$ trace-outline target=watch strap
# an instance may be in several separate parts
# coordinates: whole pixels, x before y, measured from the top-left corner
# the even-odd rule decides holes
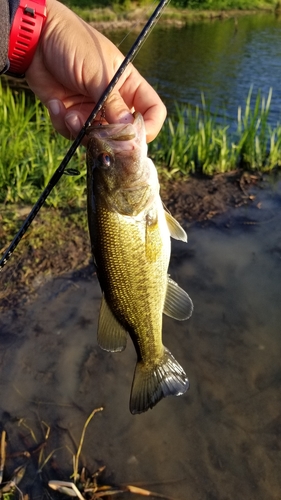
[[[20,3],[14,17],[10,33],[8,56],[10,64],[7,74],[16,77],[24,77],[25,71],[27,70],[31,63],[36,50],[42,29],[46,19],[46,0],[20,0]]]

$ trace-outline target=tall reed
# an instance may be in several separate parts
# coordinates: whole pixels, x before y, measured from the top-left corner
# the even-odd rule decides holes
[[[177,105],[174,116],[168,118],[158,136],[149,147],[149,153],[157,166],[166,176],[172,178],[178,174],[185,176],[194,173],[211,175],[232,170],[238,167],[250,170],[256,169],[266,172],[281,166],[281,125],[271,126],[268,120],[272,90],[265,99],[259,92],[254,101],[251,89],[244,107],[238,107],[236,126],[230,130],[228,119],[212,113],[202,93],[201,105],[197,107]],[[24,92],[15,93],[8,88],[3,88],[0,82],[0,203],[25,203],[32,204],[36,201],[61,161],[69,147],[69,142],[54,131],[46,110],[36,99],[28,98]],[[64,176],[47,199],[47,204],[55,207],[84,206],[85,202],[86,182],[85,151],[82,146],[71,161],[71,167],[76,169],[81,173],[74,177]]]
[[[191,105],[183,106],[176,105],[176,111],[174,116],[167,119],[159,135],[150,147],[150,155],[158,166],[170,177],[177,173],[185,175],[192,173],[199,173],[209,175],[226,172],[238,168],[267,172],[281,165],[281,127],[278,123],[274,129],[270,124],[268,119],[272,94],[272,89],[265,100],[259,91],[254,102],[252,96],[252,89],[249,90],[244,109],[239,105],[235,130],[231,132],[226,117],[218,116],[210,111],[210,107],[206,104],[204,95],[201,96],[201,106],[192,107]]]
[[[55,132],[51,124],[47,110],[37,100],[27,96],[24,92],[13,92],[8,88],[4,88],[0,83],[0,186],[0,202],[27,203],[34,203],[39,196],[67,151],[70,142]],[[75,177],[63,176],[62,180],[47,199],[47,205],[58,206],[62,204],[78,204],[83,202],[85,190],[85,173],[84,160],[85,154],[82,149],[77,152],[71,164],[81,172],[79,176]]]

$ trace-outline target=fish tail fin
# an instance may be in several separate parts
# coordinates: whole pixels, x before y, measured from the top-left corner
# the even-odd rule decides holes
[[[132,414],[142,413],[155,406],[161,399],[170,395],[180,396],[189,389],[189,382],[185,373],[182,367],[175,359],[168,349],[164,348],[164,353],[160,363],[152,367],[147,367],[143,362],[139,361],[136,366],[131,393],[130,404],[130,410]]]

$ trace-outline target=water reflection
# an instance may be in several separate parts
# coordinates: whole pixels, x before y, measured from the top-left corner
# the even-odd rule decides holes
[[[84,461],[92,470],[105,462],[111,479],[120,482],[140,482],[157,491],[181,500],[217,499],[222,498],[233,500],[239,499],[272,500],[278,498],[281,490],[280,459],[281,372],[280,363],[281,339],[280,335],[281,313],[280,305],[281,259],[281,183],[274,188],[258,194],[255,206],[238,209],[202,227],[195,225],[189,228],[189,245],[178,243],[173,249],[171,272],[173,278],[190,293],[195,305],[193,317],[187,322],[178,322],[165,317],[164,342],[186,370],[191,382],[190,392],[178,398],[168,398],[142,416],[131,416],[128,409],[130,390],[135,362],[135,353],[130,341],[124,353],[114,355],[100,350],[95,343],[100,292],[97,282],[74,281],[71,275],[55,280],[42,288],[38,299],[27,307],[2,316],[0,325],[1,409],[5,414],[6,425],[12,427],[14,417],[26,417],[28,425],[35,426],[40,419],[51,425],[52,449],[62,446],[56,453],[56,462],[71,470],[71,457],[65,446],[73,447],[65,428],[78,441],[86,418],[93,408],[104,405],[104,412],[97,415],[88,430],[84,448]]]
[[[185,103],[200,104],[200,92],[204,92],[214,111],[224,108],[230,117],[236,118],[238,106],[244,103],[251,85],[254,85],[254,97],[259,88],[266,97],[270,88],[274,88],[271,112],[271,119],[274,124],[280,119],[281,101],[281,47],[280,43],[281,33],[281,20],[272,14],[256,14],[234,18],[195,23],[182,28],[170,28],[156,27],[135,60],[135,64],[142,73],[157,89],[171,111],[175,100]],[[120,48],[125,54],[135,39],[135,34],[131,33],[122,44]],[[126,33],[107,33],[117,44],[124,38]]]

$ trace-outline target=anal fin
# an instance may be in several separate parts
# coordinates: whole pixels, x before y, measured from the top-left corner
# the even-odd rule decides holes
[[[103,295],[100,309],[98,327],[98,334],[97,334],[99,346],[104,350],[112,352],[119,352],[124,350],[126,346],[127,340],[127,332],[123,327],[117,320],[110,309],[108,305],[104,296]]]

